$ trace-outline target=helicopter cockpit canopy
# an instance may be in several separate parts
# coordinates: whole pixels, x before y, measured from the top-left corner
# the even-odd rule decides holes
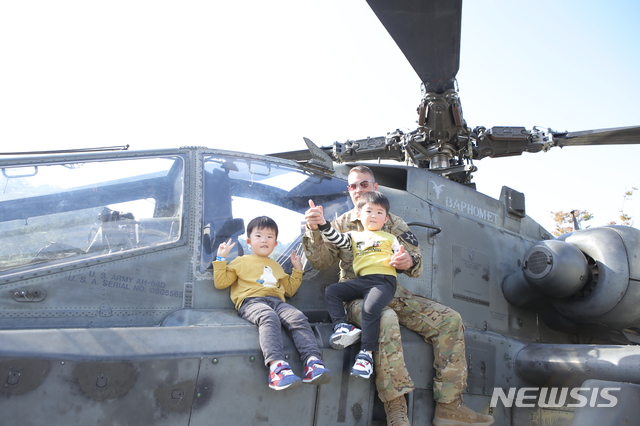
[[[101,262],[104,257],[125,256],[137,253],[147,253],[185,243],[188,238],[184,229],[185,215],[191,203],[190,189],[186,184],[186,159],[184,154],[150,154],[146,156],[122,156],[110,158],[88,156],[77,160],[36,160],[1,169],[0,184],[4,189],[0,196],[0,237],[3,242],[0,252],[0,274],[16,274],[23,270],[82,261]],[[271,216],[280,226],[279,243],[272,257],[284,265],[289,261],[291,249],[299,249],[301,223],[310,198],[324,205],[329,218],[336,216],[351,208],[344,180],[309,172],[278,161],[244,155],[204,153],[202,163],[202,203],[200,211],[202,227],[199,273],[210,274],[211,262],[220,243],[230,238],[238,242],[229,258],[248,253],[249,249],[244,240],[239,238],[252,218],[264,215]]]
[[[277,163],[263,160],[233,157],[221,155],[205,156],[204,166],[203,247],[200,266],[204,270],[211,268],[211,262],[220,243],[230,238],[238,243],[231,253],[229,260],[236,256],[251,251],[245,242],[247,235],[238,240],[239,236],[245,234],[246,226],[250,220],[257,216],[269,216],[279,224],[278,244],[272,256],[285,266],[288,261],[292,249],[299,246],[301,232],[300,227],[304,220],[304,212],[308,207],[309,198],[324,206],[327,217],[335,217],[350,208],[344,181],[307,173],[295,168]]]
[[[0,197],[0,236],[3,242],[0,252],[0,271],[51,261],[61,262],[94,256],[147,248],[172,243],[180,240],[184,193],[184,158],[180,156],[155,156],[144,158],[97,161],[33,163],[19,167],[2,168],[1,182],[4,189]]]

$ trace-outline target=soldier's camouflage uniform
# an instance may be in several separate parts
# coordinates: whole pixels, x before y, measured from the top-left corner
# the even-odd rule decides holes
[[[418,333],[433,346],[435,375],[434,382],[434,399],[439,402],[447,403],[452,401],[466,388],[467,368],[465,356],[464,327],[460,315],[455,311],[430,299],[414,294],[398,284],[394,299],[383,311],[380,324],[379,351],[374,353],[376,377],[376,386],[380,399],[384,402],[390,401],[416,388],[405,366],[399,325],[403,325],[407,328]],[[355,278],[352,266],[352,253],[347,250],[340,250],[323,240],[320,230],[313,231],[307,228],[303,240],[303,247],[308,260],[315,269],[327,269],[334,265],[338,258],[340,262],[340,282]],[[381,230],[395,235],[414,260],[414,267],[403,272],[411,277],[418,277],[422,271],[422,260],[417,240],[404,220],[390,213],[390,218]],[[356,218],[355,209],[344,214],[332,222],[333,228],[342,233],[353,230],[363,231],[362,223]],[[349,322],[361,326],[362,299],[346,304]]]

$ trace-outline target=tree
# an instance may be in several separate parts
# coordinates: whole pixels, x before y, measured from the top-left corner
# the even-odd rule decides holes
[[[556,229],[552,232],[556,237],[574,231],[575,225],[577,223],[579,229],[582,228],[581,224],[590,220],[593,219],[593,215],[585,210],[573,210],[569,212],[560,211],[556,212],[550,212],[553,216],[556,223]]]
[[[593,215],[585,210],[573,210],[569,212],[560,211],[556,212],[550,212],[553,216],[556,226],[555,230],[552,232],[556,237],[574,231],[577,223],[578,229],[582,228],[581,224],[592,219]],[[632,226],[634,221],[632,216],[625,212],[625,203],[631,200],[634,193],[639,188],[631,187],[631,189],[625,192],[623,196],[623,202],[620,210],[620,214],[619,218],[621,221],[620,225],[628,226]],[[617,221],[611,221],[608,225],[616,225]]]
[[[632,200],[633,193],[639,188],[631,187],[631,189],[625,192],[623,196],[623,202],[620,210],[620,214],[619,218],[622,222],[619,224],[626,226],[632,226],[634,222],[632,216],[625,212],[624,208],[626,202]],[[608,224],[613,225],[617,224],[614,220]]]

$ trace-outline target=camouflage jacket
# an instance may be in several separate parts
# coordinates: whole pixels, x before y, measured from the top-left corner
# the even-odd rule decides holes
[[[315,269],[326,269],[332,267],[339,259],[340,275],[340,282],[356,278],[352,268],[353,256],[351,250],[338,249],[330,243],[324,240],[321,230],[310,230],[307,226],[303,239],[303,246],[307,259]],[[422,272],[422,258],[417,239],[403,219],[393,214],[389,214],[389,219],[381,230],[387,232],[397,237],[399,242],[404,246],[406,251],[412,256],[414,263],[413,267],[407,270],[400,271],[411,277],[418,277]],[[364,229],[361,223],[357,218],[355,209],[345,213],[332,222],[333,228],[342,233],[350,231],[363,231]]]

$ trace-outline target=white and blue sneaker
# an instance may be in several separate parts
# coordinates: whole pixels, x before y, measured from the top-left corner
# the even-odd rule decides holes
[[[300,378],[294,374],[290,367],[287,363],[282,363],[275,368],[275,370],[270,372],[269,377],[269,388],[276,390],[281,390],[298,387],[302,382]]]
[[[337,349],[343,349],[359,341],[361,334],[361,330],[352,325],[344,323],[340,323],[335,326],[334,331],[330,338],[330,344],[332,348]]]
[[[373,371],[373,360],[371,356],[367,351],[361,350],[356,357],[355,363],[351,371],[351,375],[365,379],[368,379],[371,375]]]
[[[329,383],[331,380],[331,374],[330,370],[326,368],[320,360],[315,359],[306,363],[304,370],[304,375],[302,381],[309,384],[318,385]]]

